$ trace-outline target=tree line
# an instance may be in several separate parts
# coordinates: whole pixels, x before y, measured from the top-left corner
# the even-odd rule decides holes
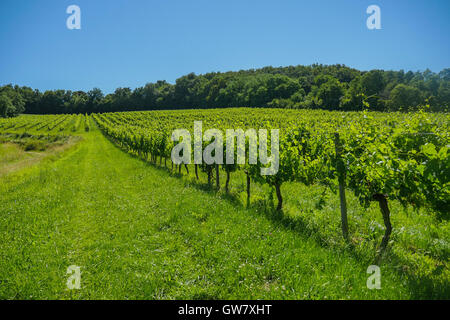
[[[412,111],[426,106],[431,111],[448,111],[450,99],[450,67],[436,73],[429,70],[415,72],[374,70],[362,71],[342,65],[327,65],[316,64],[309,66],[269,67],[231,72],[215,72],[199,75],[193,73],[177,78],[175,85],[162,80],[135,89],[127,88],[117,88],[113,93],[104,95],[98,87],[89,91],[51,90],[43,92],[27,87],[14,86],[10,84],[0,87],[0,117],[11,117],[21,113],[42,114],[82,113],[177,109],[239,107],[261,107],[355,111],[366,109],[376,111]]]

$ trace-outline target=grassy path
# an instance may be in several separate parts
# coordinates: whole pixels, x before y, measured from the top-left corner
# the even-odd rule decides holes
[[[369,290],[366,286],[368,263],[361,261],[349,252],[334,251],[269,219],[261,213],[236,206],[214,194],[200,190],[194,186],[121,151],[94,128],[77,147],[55,162],[42,164],[16,182],[0,181],[0,298],[31,299],[121,299],[272,298],[276,299],[371,298],[411,298],[412,292],[397,273],[387,267],[382,269],[382,290]],[[69,265],[81,266],[81,290],[68,290],[66,270]]]

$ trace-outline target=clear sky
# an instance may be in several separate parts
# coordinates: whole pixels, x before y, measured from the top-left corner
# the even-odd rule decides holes
[[[42,90],[53,89],[88,90],[97,86],[107,94],[117,87],[136,87],[159,80],[166,80],[173,83],[175,79],[190,72],[200,73],[246,69],[267,66],[309,65],[313,63],[332,64],[339,63],[363,70],[375,69],[396,70],[424,70],[428,68],[435,72],[450,67],[450,0],[309,0],[98,0],[0,0],[0,85],[10,83],[28,86]],[[373,3],[381,8],[381,30],[370,30],[366,27],[367,7]],[[70,30],[66,28],[67,7],[74,4],[81,8],[81,30]]]

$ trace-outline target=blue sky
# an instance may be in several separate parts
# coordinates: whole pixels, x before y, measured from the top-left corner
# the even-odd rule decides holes
[[[427,68],[437,72],[450,66],[450,0],[417,1],[413,0],[314,0],[309,1],[295,0],[124,0],[0,0],[0,84],[10,83],[28,86],[42,90],[55,89],[86,90],[97,87],[108,93],[119,87],[135,87],[163,79],[173,83],[175,79],[190,72],[200,73],[246,69],[268,66],[308,65],[314,63],[331,64],[340,63],[363,70],[375,69],[398,70],[423,70]],[[66,8],[73,3],[81,8],[81,30],[68,30],[66,26]],[[368,30],[366,26],[366,8],[373,3],[381,8],[381,30]]]

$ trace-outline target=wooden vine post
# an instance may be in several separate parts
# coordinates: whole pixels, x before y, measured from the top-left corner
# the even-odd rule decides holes
[[[250,175],[248,171],[245,171],[246,175],[247,187],[247,207],[251,206],[250,205],[250,190],[251,184]]]
[[[226,170],[226,177],[225,190],[227,194],[229,190],[230,175],[230,171]]]
[[[392,231],[392,225],[390,219],[390,211],[389,209],[386,195],[382,194],[374,194],[373,199],[379,203],[380,208],[383,218],[384,223],[386,228],[385,233],[382,240],[379,251],[378,260],[382,257],[388,245],[390,236]]]
[[[211,186],[212,174],[212,169],[208,167],[207,168],[208,184],[210,186]]]
[[[216,189],[218,190],[220,189],[219,170],[219,165],[217,164],[215,164],[215,168],[216,182]]]
[[[282,197],[281,188],[281,184],[277,182],[277,183],[274,184],[275,189],[277,197],[278,202],[276,211],[277,210],[278,211],[282,210],[283,199]]]

